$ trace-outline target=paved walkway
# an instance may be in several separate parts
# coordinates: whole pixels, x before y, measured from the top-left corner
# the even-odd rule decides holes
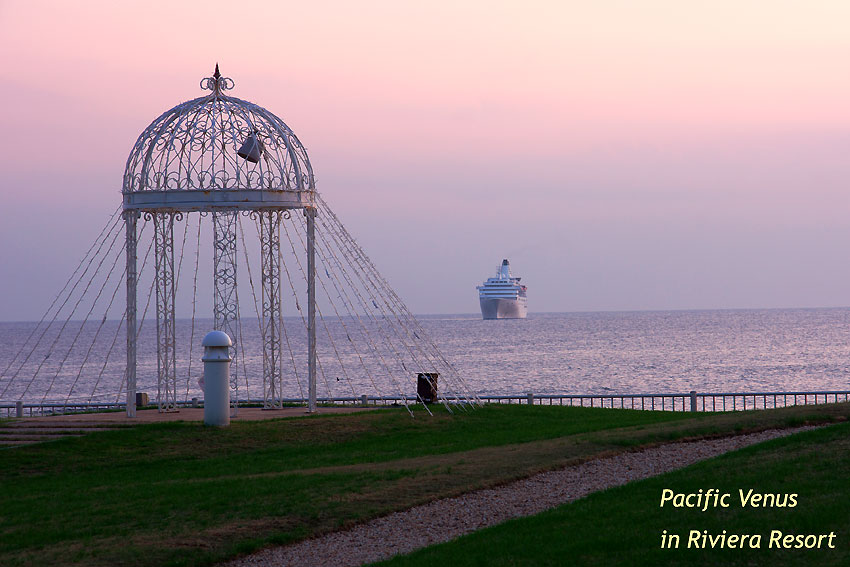
[[[327,534],[286,546],[269,548],[224,564],[219,567],[322,567],[328,565],[339,567],[354,567],[407,553],[519,517],[531,515],[604,489],[674,470],[717,455],[759,442],[813,428],[803,427],[789,430],[775,430],[718,439],[679,442],[592,460],[582,464],[540,474],[499,487],[467,493],[455,498],[447,498],[371,520],[347,530]]]

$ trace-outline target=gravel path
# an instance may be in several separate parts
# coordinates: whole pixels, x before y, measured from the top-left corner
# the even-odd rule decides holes
[[[451,540],[461,535],[517,517],[532,515],[600,490],[671,471],[714,456],[765,440],[789,435],[812,427],[775,430],[720,439],[673,443],[657,447],[594,460],[582,464],[540,474],[496,488],[476,491],[453,498],[444,499],[376,519],[342,532],[336,532],[287,546],[268,549],[226,564],[222,567],[345,566],[356,566],[388,558],[396,554],[407,553],[426,546]]]

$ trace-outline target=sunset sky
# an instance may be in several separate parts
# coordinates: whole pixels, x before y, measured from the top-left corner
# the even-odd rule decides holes
[[[53,2],[0,0],[0,193],[0,320],[37,320],[120,201],[123,167],[137,136],[159,114],[178,103],[204,94],[197,85],[219,62],[223,74],[236,80],[233,95],[261,104],[285,120],[308,149],[320,192],[415,313],[473,313],[479,309],[475,287],[506,258],[528,286],[530,312],[555,311],[850,306],[850,33],[850,1],[665,1],[241,2]]]

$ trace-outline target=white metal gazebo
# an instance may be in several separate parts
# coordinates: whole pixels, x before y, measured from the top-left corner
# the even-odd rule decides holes
[[[371,399],[375,403],[401,403],[409,409],[424,400],[417,387],[423,376],[439,378],[438,402],[463,405],[477,398],[315,188],[312,166],[302,143],[282,120],[261,106],[227,95],[235,83],[216,72],[200,82],[207,95],[177,105],[156,118],[139,136],[126,162],[121,203],[40,320],[28,333],[0,376],[0,400],[20,401],[45,407],[97,407],[126,405],[127,416],[135,416],[137,393],[155,390],[158,411],[172,411],[203,395],[195,344],[210,325],[232,337],[230,399],[235,413],[241,402],[258,403],[270,410],[288,403],[306,403],[308,412],[316,411],[318,401],[334,402]],[[212,323],[197,313],[197,304],[212,306]],[[126,306],[120,305],[122,286],[126,291]]]
[[[233,351],[237,351],[237,296],[236,292],[237,250],[236,220],[239,213],[248,210],[260,220],[262,254],[263,398],[266,406],[272,406],[279,397],[281,376],[280,287],[280,247],[279,226],[282,216],[292,210],[303,210],[307,224],[309,411],[316,410],[315,263],[315,182],[307,153],[295,134],[281,119],[260,106],[223,94],[234,86],[234,81],[221,75],[217,64],[214,75],[200,82],[211,94],[177,105],[153,121],[139,137],[127,161],[123,186],[123,206],[126,230],[127,300],[127,416],[135,415],[136,391],[136,356],[137,262],[136,221],[141,213],[154,222],[155,240],[158,395],[160,409],[172,410],[176,404],[174,222],[187,212],[210,213],[214,224],[214,326],[234,338]],[[237,408],[239,378],[237,352],[233,352],[231,374],[232,397]]]

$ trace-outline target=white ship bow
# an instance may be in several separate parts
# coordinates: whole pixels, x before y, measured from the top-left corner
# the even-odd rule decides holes
[[[480,305],[483,319],[527,318],[527,304],[526,287],[520,283],[521,278],[512,276],[508,260],[504,259],[499,269],[496,277],[489,278],[478,288]]]

